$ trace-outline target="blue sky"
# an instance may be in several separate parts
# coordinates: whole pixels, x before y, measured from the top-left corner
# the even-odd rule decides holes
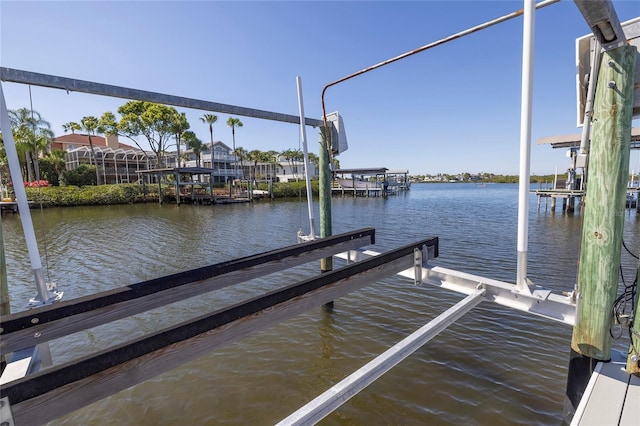
[[[0,62],[1,66],[297,115],[296,76],[301,76],[306,117],[321,118],[321,89],[328,83],[379,62],[523,7],[521,1],[437,1],[265,2],[54,1],[0,1]],[[422,53],[328,89],[326,97],[327,112],[338,110],[344,119],[350,149],[338,157],[343,168],[368,167],[407,168],[411,174],[482,172],[518,174],[519,154],[522,17]],[[568,162],[564,151],[534,144],[541,137],[580,132],[576,126],[575,39],[590,32],[573,1],[566,0],[536,12],[536,24],[531,173],[544,174],[567,170]],[[62,123],[117,110],[124,100],[32,87],[33,108],[51,123],[56,136],[63,135]],[[236,145],[246,149],[277,150],[301,148],[298,125],[239,117],[245,125],[236,131]],[[28,86],[3,82],[8,108],[30,107]],[[618,0],[613,2],[621,22],[640,16],[640,1]],[[204,142],[209,140],[208,127],[199,120],[204,112],[184,109],[193,129]],[[225,123],[229,115],[220,114],[214,130],[215,139],[231,145],[231,130]],[[307,128],[310,151],[318,153],[317,130]],[[633,153],[630,168],[640,170],[639,154]]]

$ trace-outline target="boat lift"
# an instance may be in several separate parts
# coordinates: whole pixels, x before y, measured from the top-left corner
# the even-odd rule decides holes
[[[214,312],[106,350],[5,383],[0,391],[0,399],[3,418],[18,424],[43,423],[143,381],[247,335],[339,297],[373,282],[398,274],[418,284],[436,285],[466,295],[463,300],[284,420],[281,424],[303,424],[320,420],[482,301],[488,301],[540,316],[568,325],[574,325],[576,314],[575,294],[557,295],[531,284],[526,275],[526,262],[528,197],[520,189],[518,241],[518,273],[515,285],[433,266],[429,262],[438,256],[438,237],[429,237],[384,253],[355,250],[374,243],[374,229],[366,229],[320,239],[277,250],[177,274],[75,300],[48,305],[2,317],[0,353],[7,354],[85,329],[264,275],[337,254],[350,262],[347,266],[284,287],[219,312]],[[366,69],[326,86],[322,92],[323,120],[319,120],[198,100],[0,67],[0,80],[107,96],[141,100],[206,111],[220,112],[312,126],[327,126],[323,95],[328,87],[381,66],[524,14],[525,18],[524,62],[528,70],[523,73],[523,106],[521,133],[521,183],[529,178],[531,55],[534,10],[560,1],[550,0],[539,3],[527,0],[524,9],[454,35]],[[5,135],[11,134],[3,98],[2,130]],[[47,405],[54,397],[57,403]]]

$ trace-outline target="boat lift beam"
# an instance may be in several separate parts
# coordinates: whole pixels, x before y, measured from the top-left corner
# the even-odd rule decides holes
[[[617,48],[625,45],[627,40],[620,21],[611,0],[573,0],[592,31],[596,39],[605,51]]]
[[[300,117],[293,115],[268,111],[190,98],[99,83],[8,68],[0,66],[0,80],[3,81],[64,90],[68,92],[78,92],[111,97],[151,102],[197,110],[207,111],[282,122],[296,124],[300,124]],[[323,122],[317,119],[305,118],[306,124],[315,127],[321,126]]]
[[[419,329],[414,332],[313,400],[277,424],[277,426],[297,426],[315,424],[334,411],[355,395],[365,388],[428,342],[476,306],[483,300],[486,290],[478,289]]]
[[[436,266],[422,266],[421,283],[435,286],[467,295],[473,294],[478,288],[486,289],[483,301],[492,302],[513,309],[543,317],[570,326],[574,326],[576,314],[576,305],[572,294],[566,295],[558,295],[537,286],[533,287],[531,295],[523,294],[519,292],[516,285],[496,280]],[[348,253],[341,253],[336,256],[342,259],[357,262],[380,254],[370,250],[361,251],[353,250]],[[414,268],[409,268],[397,274],[411,280],[416,280],[416,273]]]

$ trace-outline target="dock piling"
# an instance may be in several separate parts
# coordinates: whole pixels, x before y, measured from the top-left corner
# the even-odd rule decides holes
[[[572,416],[585,390],[584,378],[590,376],[598,360],[608,361],[611,356],[611,310],[617,293],[627,187],[633,101],[633,86],[637,49],[633,46],[624,46],[604,52],[596,89],[593,120],[593,129],[588,172],[589,186],[586,196],[577,287],[578,293],[576,319],[571,342],[572,358],[570,362],[566,396],[572,407],[566,406],[565,416]]]

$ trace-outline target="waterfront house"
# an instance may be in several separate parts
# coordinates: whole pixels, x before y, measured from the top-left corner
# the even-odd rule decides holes
[[[118,136],[114,135],[106,136],[92,135],[90,145],[88,135],[73,133],[54,138],[51,143],[51,149],[63,150],[65,154],[65,166],[67,170],[74,170],[82,164],[96,164],[102,176],[101,182],[107,184],[136,182],[138,178],[135,170],[147,170],[155,165],[155,153],[143,151],[138,148],[119,142]],[[91,154],[91,145],[93,145],[94,155]]]

